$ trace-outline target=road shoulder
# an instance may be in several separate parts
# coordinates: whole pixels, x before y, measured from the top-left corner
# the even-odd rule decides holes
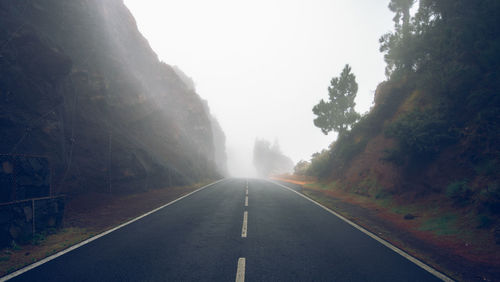
[[[338,213],[344,217],[359,225],[406,252],[436,269],[457,280],[477,280],[492,281],[500,274],[498,270],[495,266],[482,264],[468,261],[463,258],[445,250],[433,242],[426,241],[412,233],[405,225],[412,225],[412,220],[401,220],[401,215],[397,215],[375,205],[357,202],[350,197],[352,196],[347,194],[343,195],[339,194],[334,196],[330,193],[311,189],[298,183],[284,181],[284,179],[277,180],[273,180],[294,190]],[[404,225],[400,224],[402,221]]]
[[[39,263],[64,251],[72,249],[98,236],[102,236],[179,200],[195,192],[219,182],[204,182],[182,187],[174,187],[150,190],[140,193],[121,195],[111,195],[105,194],[76,197],[69,201],[64,218],[64,228],[51,234],[41,234],[41,238],[31,244],[20,246],[16,245],[0,250],[0,273],[0,282],[15,272]]]

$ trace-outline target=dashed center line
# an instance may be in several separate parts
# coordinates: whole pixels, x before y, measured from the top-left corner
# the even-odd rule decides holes
[[[246,238],[247,236],[247,225],[248,217],[248,213],[246,210],[244,213],[243,221],[242,232],[241,236],[242,238]]]
[[[238,282],[244,282],[245,278],[245,269],[246,259],[244,258],[240,258],[238,259],[238,263],[235,281]],[[247,235],[247,229],[248,215],[248,211],[244,211],[243,220],[242,230],[241,237],[246,239]],[[245,190],[245,202],[244,206],[248,208],[248,181],[246,181]]]
[[[244,258],[239,258],[238,260],[238,264],[237,268],[236,277],[235,281],[238,282],[244,282],[245,278],[245,269],[246,259]]]

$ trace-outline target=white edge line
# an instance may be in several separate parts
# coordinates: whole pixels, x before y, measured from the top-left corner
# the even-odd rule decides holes
[[[24,273],[48,262],[56,258],[74,250],[87,244],[108,234],[121,228],[145,217],[162,209],[195,193],[218,183],[227,179],[221,179],[210,184],[206,185],[191,192],[164,205],[159,207],[144,214],[109,230],[103,232],[70,247],[50,256],[16,271],[10,274],[0,278],[0,282],[9,280]]]
[[[442,273],[421,261],[400,249],[393,245],[387,241],[379,237],[357,224],[353,222],[334,211],[328,208],[314,200],[296,191],[291,188],[281,184],[273,181],[267,180],[267,181],[291,191],[308,200],[319,206],[349,224],[390,249],[407,259],[428,272],[435,276],[443,281],[450,282],[455,281]]]
[[[245,269],[246,259],[244,258],[239,258],[238,261],[236,276],[235,282],[244,282],[245,278]]]

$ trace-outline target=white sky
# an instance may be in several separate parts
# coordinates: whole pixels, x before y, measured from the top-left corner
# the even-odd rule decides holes
[[[383,34],[393,29],[392,14],[387,8],[389,0],[254,0],[250,1],[232,0],[124,0],[136,19],[140,30],[147,39],[161,60],[171,65],[177,65],[195,81],[197,91],[201,97],[208,100],[212,112],[218,119],[225,132],[229,170],[235,176],[253,176],[252,153],[255,138],[264,138],[272,142],[278,140],[283,152],[296,162],[302,159],[309,160],[311,154],[327,147],[335,138],[333,132],[326,136],[313,123],[312,107],[322,98],[327,99],[327,88],[332,77],[338,76],[346,62],[351,65],[358,82],[357,111],[363,113],[371,107],[375,87],[385,79],[383,56],[379,51],[378,39]]]

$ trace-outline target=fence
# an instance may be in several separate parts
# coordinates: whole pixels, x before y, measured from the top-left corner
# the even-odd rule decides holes
[[[64,196],[36,198],[13,202],[0,204],[0,247],[4,247],[9,245],[14,241],[18,243],[26,243],[37,233],[52,228],[57,228],[61,227],[63,218],[65,201]]]
[[[8,202],[24,200],[24,199],[37,198],[51,196],[51,170],[49,158],[47,156],[0,154],[0,202]]]

